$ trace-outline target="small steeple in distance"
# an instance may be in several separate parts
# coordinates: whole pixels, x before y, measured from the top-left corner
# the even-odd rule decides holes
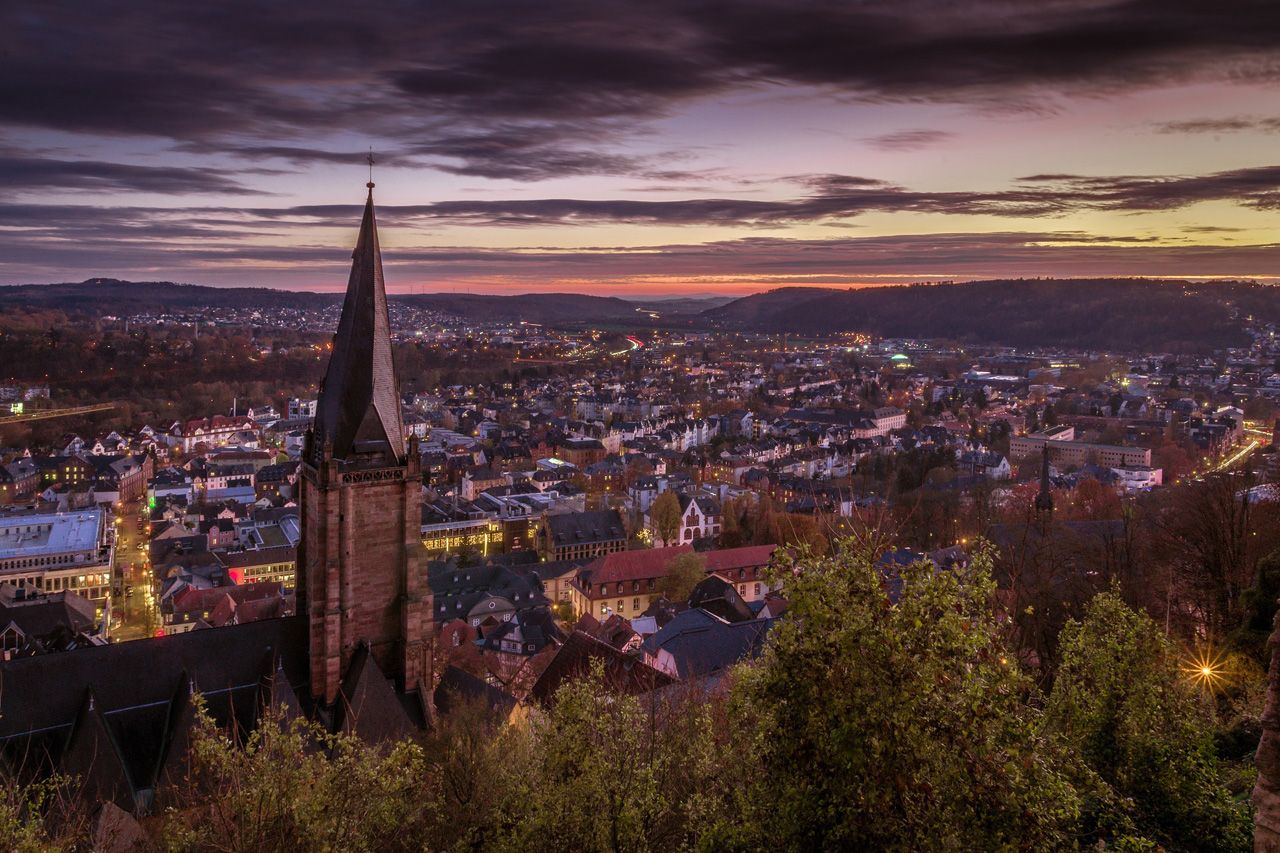
[[[1051,492],[1049,452],[1048,442],[1046,441],[1042,449],[1042,462],[1040,478],[1040,488],[1034,502],[1035,512],[1039,525],[1043,531],[1051,520],[1054,510],[1054,503]]]
[[[314,429],[313,452],[317,460],[327,457],[349,463],[400,464],[406,452],[397,379],[393,362],[384,277],[372,193],[375,184],[369,179],[368,193],[338,328],[332,342],[332,352],[321,387]]]

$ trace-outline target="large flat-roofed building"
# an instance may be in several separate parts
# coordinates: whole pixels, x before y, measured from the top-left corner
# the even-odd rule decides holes
[[[73,591],[101,606],[110,593],[113,537],[107,523],[107,514],[100,508],[62,513],[0,515],[0,581],[27,586],[46,592]]]
[[[1065,466],[1076,466],[1092,463],[1107,467],[1149,467],[1151,463],[1151,450],[1147,448],[1118,445],[1102,444],[1047,437],[1042,434],[1025,435],[1010,438],[1010,456],[1019,459],[1029,458],[1042,454],[1045,446],[1049,447],[1049,458],[1052,463]]]

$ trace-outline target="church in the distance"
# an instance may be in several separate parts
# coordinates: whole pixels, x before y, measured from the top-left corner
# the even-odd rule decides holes
[[[20,778],[59,772],[83,778],[86,796],[141,814],[170,802],[183,778],[194,711],[191,697],[199,692],[216,720],[243,733],[251,730],[271,707],[315,718],[332,730],[354,732],[369,740],[397,737],[426,725],[431,715],[431,603],[420,536],[421,470],[416,446],[404,438],[371,182],[340,320],[301,468],[301,536],[296,616],[0,662],[0,762]]]

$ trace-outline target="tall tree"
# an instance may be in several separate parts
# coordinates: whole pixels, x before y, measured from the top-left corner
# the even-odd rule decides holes
[[[760,761],[748,800],[766,842],[785,849],[1042,849],[1070,845],[1082,804],[1052,743],[1039,732],[1038,712],[1022,698],[1035,690],[1017,668],[991,606],[990,556],[981,551],[968,567],[945,573],[923,563],[903,568],[896,602],[889,602],[873,553],[863,551],[780,564],[774,581],[786,581],[788,617],[771,632],[768,652],[758,665],[742,667],[734,694],[737,712],[754,722],[756,753]]]
[[[667,563],[666,574],[659,580],[658,591],[672,602],[683,602],[687,601],[695,586],[706,577],[705,559],[697,553],[684,553],[676,556]]]
[[[681,510],[678,496],[672,491],[668,490],[657,496],[650,508],[650,515],[655,534],[664,546],[675,544],[678,538],[681,526]]]
[[[1059,734],[1115,792],[1131,801],[1133,818],[1140,832],[1174,850],[1248,850],[1250,826],[1249,809],[1233,799],[1224,782],[1214,750],[1212,730],[1195,690],[1213,688],[1213,680],[1206,677],[1199,689],[1180,673],[1177,651],[1148,616],[1129,609],[1117,593],[1105,592],[1094,597],[1082,621],[1068,623],[1060,640],[1062,660],[1046,712],[1049,729]]]

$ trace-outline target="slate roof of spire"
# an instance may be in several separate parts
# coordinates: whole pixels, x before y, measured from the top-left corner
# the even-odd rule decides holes
[[[406,452],[397,381],[392,356],[387,300],[371,188],[363,215],[342,312],[318,402],[314,429],[317,452],[328,447],[336,460],[348,459],[355,453],[376,450],[391,453],[398,461]]]
[[[384,675],[369,651],[367,644],[361,643],[355,650],[343,681],[340,700],[337,708],[340,730],[354,734],[370,744],[409,737],[414,728],[413,723],[399,699],[392,684]]]

